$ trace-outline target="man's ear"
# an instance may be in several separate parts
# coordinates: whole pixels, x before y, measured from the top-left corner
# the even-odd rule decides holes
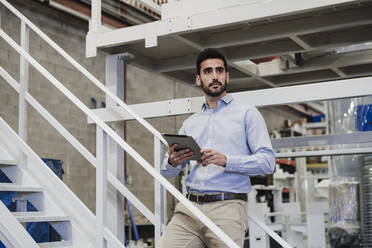
[[[196,75],[196,81],[195,81],[197,86],[201,86],[201,82],[200,75]]]
[[[228,71],[226,74],[226,83],[229,83],[229,77],[230,75]]]

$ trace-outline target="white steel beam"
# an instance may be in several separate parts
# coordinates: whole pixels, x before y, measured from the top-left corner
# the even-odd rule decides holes
[[[229,60],[234,62],[239,61],[250,59],[267,57],[274,56],[286,55],[290,53],[304,52],[305,50],[300,46],[296,43],[289,39],[278,40],[272,41],[268,43],[254,44],[244,45],[240,47],[229,47],[220,49],[226,56]],[[259,46],[259,49],[256,47]]]
[[[332,67],[331,70],[335,72],[339,77],[344,78],[348,76],[338,68],[336,67]]]
[[[125,232],[123,223],[125,223],[125,216],[124,212],[125,203],[124,199],[119,192],[117,192],[116,188],[111,185],[107,186],[107,206],[106,225],[120,241],[124,243]],[[106,87],[121,100],[124,100],[124,78],[124,60],[122,58],[124,54],[118,55],[110,55],[106,56]],[[124,158],[124,150],[110,138],[108,140],[108,164],[107,166],[109,171],[120,181],[124,183],[125,181],[124,173],[125,169]],[[123,122],[112,123],[111,126],[120,137],[124,138],[124,126]],[[106,95],[106,107],[110,108],[116,106],[117,106],[116,102]]]
[[[354,52],[342,54],[329,55],[321,58],[314,58],[309,61],[305,61],[303,66],[291,69],[284,71],[280,75],[304,72],[320,70],[328,68],[330,69],[343,67],[355,65],[359,65],[372,63],[372,50],[368,51]],[[275,74],[270,74],[273,75]]]
[[[250,76],[255,79],[259,81],[265,85],[272,87],[278,87],[273,83],[271,82],[267,79],[261,77],[255,73],[248,69],[240,65],[241,63],[237,62],[233,62],[229,65],[232,67],[245,74]]]
[[[309,136],[288,137],[276,139],[272,139],[271,141],[274,149],[278,150],[279,149],[288,148],[309,147],[314,146],[323,147],[335,145],[339,145],[343,144],[346,145],[355,144],[368,143],[372,142],[372,131],[365,132],[359,132],[340,134],[321,135]]]
[[[177,70],[184,68],[185,63],[186,64],[188,69],[194,68],[195,58],[191,56],[189,57],[188,57],[186,62],[184,57],[176,59],[175,63],[168,63],[171,62],[167,60],[163,62],[159,65],[157,66],[158,70],[158,72],[164,72]],[[266,85],[270,86],[271,87],[277,87],[272,83],[268,80],[263,78],[258,75],[258,69],[256,65],[252,63],[251,67],[255,66],[257,70],[256,72],[243,67],[242,65],[247,63],[247,61],[244,61],[244,63],[240,62],[233,62],[228,59],[227,58],[227,63],[232,67],[246,75],[250,77],[252,77]],[[203,47],[195,41],[189,40],[181,36],[178,35],[174,37],[183,43],[200,51],[202,51]],[[177,62],[179,67],[177,69]]]
[[[321,75],[317,75],[316,72],[308,78],[300,80],[296,80],[293,78],[297,76],[295,74],[294,77],[291,77],[291,80],[280,80],[277,82],[277,86],[280,87],[287,87],[297,85],[299,84],[314,83],[314,81],[327,81],[325,80],[332,81],[337,81],[341,78],[336,74],[333,74],[331,75],[325,71],[324,72],[323,70]],[[322,74],[324,73],[327,73],[327,75]],[[285,81],[283,82],[285,83],[280,82],[281,81]],[[354,74],[353,77],[355,77]],[[284,82],[286,81],[288,81],[288,82]]]
[[[247,103],[259,107],[300,103],[346,98],[358,97],[363,96],[372,95],[372,77],[340,80],[336,82],[328,82],[286,87],[282,87],[269,89],[232,93],[233,97],[243,103]],[[194,97],[192,98],[187,98],[156,102],[130,105],[137,113],[144,118],[152,118],[156,117],[177,115],[194,113],[199,111],[204,100],[204,97]],[[115,107],[110,109],[97,109],[92,111],[105,121],[111,121],[128,120],[132,119],[126,111],[119,107]],[[169,111],[169,105],[176,105],[171,107],[178,111]],[[92,120],[88,120],[89,123],[93,123]]]
[[[315,58],[305,62],[303,66],[284,70],[279,73],[273,73],[262,75],[260,76],[269,76],[291,74],[312,71],[321,70],[328,68],[336,72],[341,77],[347,76],[341,71],[338,68],[352,65],[372,63],[372,51],[355,51],[349,53],[328,55],[320,58]],[[265,84],[275,87],[277,86],[268,80],[263,78],[251,71],[245,69],[240,63],[244,63],[244,58],[253,58],[259,56],[255,50],[250,47],[246,47],[230,52],[226,51],[231,66],[240,71],[246,74],[256,78]],[[159,62],[155,68],[155,71],[162,72],[170,72],[174,70],[183,70],[195,68],[195,58],[190,56],[191,57],[183,58],[182,57],[169,59]],[[279,45],[271,44],[267,46],[265,50],[268,53],[265,55],[279,54],[274,52],[275,51],[286,54],[289,52],[297,52],[296,51],[288,42],[283,42],[287,44],[285,49]],[[299,52],[302,50],[296,50]]]
[[[354,148],[334,149],[330,149],[313,151],[307,150],[309,151],[303,150],[305,151],[284,152],[281,152],[275,153],[275,157],[278,158],[298,157],[302,157],[323,156],[329,156],[350,155],[355,155],[368,154],[372,153],[372,148],[368,147],[364,147],[366,148]]]
[[[349,28],[356,26],[367,25],[372,23],[372,19],[369,17],[372,10],[372,7],[368,6],[362,9],[348,10],[344,13],[342,11],[335,13],[316,16],[316,23],[313,18],[305,18],[298,20],[287,21],[260,26],[226,32],[213,34],[206,38],[201,44],[205,47],[213,47],[218,48],[228,46],[235,46],[247,44],[258,43],[264,41],[304,35],[313,33],[324,32],[330,30]]]
[[[257,49],[257,46],[253,44],[240,47],[236,48],[228,48],[220,49],[221,52],[226,55],[226,59],[227,58],[230,65],[238,67],[238,65],[233,65],[233,63],[251,59],[255,58],[259,58],[273,56],[285,55],[289,53],[304,52],[304,49],[291,40],[285,39],[287,40],[278,40],[263,44],[260,45],[260,49]],[[155,71],[160,72],[168,72],[176,70],[184,70],[191,69],[195,67],[195,58],[191,56],[185,57],[178,57],[174,58],[166,59],[159,61],[155,67]],[[253,73],[251,72],[247,73],[243,70],[242,72],[249,75]]]
[[[345,3],[356,2],[355,0],[339,0],[307,1],[285,0],[279,1],[266,1],[259,4],[251,5],[244,5],[223,9],[216,11],[212,11],[197,15],[189,16],[183,16],[172,18],[171,25],[168,19],[154,22],[157,26],[157,37],[169,34],[174,34],[189,31],[195,31],[214,27],[246,22],[275,16],[279,16],[304,12],[314,9],[336,5]],[[97,48],[115,46],[139,40],[144,40],[146,37],[146,24],[131,27],[118,29],[102,33],[97,33],[96,35],[87,37],[87,43],[92,44]],[[179,7],[182,8],[182,3]]]
[[[181,99],[176,99],[167,101],[163,101],[148,103],[130,105],[135,112],[140,114],[144,118],[148,118],[165,116],[172,115],[179,115],[183,114],[192,113],[193,106],[192,103],[192,98],[185,98]],[[119,107],[115,107],[111,108],[105,108],[92,110],[104,121],[108,121],[109,120],[113,121],[124,120],[132,120],[126,111],[124,111]],[[93,123],[92,119],[88,119],[88,123]]]
[[[300,46],[305,50],[311,50],[312,48],[312,47],[300,38],[299,37],[294,35],[295,36],[290,36],[291,41],[292,40]]]

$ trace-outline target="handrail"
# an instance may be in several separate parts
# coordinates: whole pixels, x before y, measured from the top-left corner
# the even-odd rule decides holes
[[[35,241],[28,235],[27,231],[23,227],[10,212],[3,202],[0,201],[0,231],[4,231],[7,237],[9,242],[11,245],[15,245],[15,247],[24,248],[28,247],[31,248],[37,248],[39,247]],[[8,227],[5,230],[1,227],[6,227],[4,226]]]
[[[239,246],[228,236],[213,222],[207,217],[183,195],[166,179],[157,171],[139,154],[130,146],[115,132],[104,122],[99,117],[74,95],[61,83],[42,66],[33,58],[1,29],[0,30],[0,36],[22,56],[31,64],[47,79],[70,100],[96,123],[100,127],[119,145],[131,156],[151,175],[163,185],[177,199],[182,203],[199,219],[223,241],[230,247],[234,247],[238,248]]]
[[[28,103],[42,115],[65,139],[88,161],[95,167],[97,168],[98,163],[96,158],[66,129],[43,107],[39,103],[36,99],[31,96],[27,91],[25,97]],[[123,195],[139,209],[142,209],[142,213],[151,223],[155,223],[154,214],[132,193],[128,189],[110,172],[108,172],[108,181]],[[20,87],[14,78],[12,77],[0,66],[0,75],[19,93]]]
[[[29,28],[30,28],[37,34],[63,57],[69,62],[78,70],[83,74],[91,81],[108,96],[114,100],[118,104],[123,108],[132,116],[138,121],[155,136],[163,142],[163,144],[167,145],[166,141],[157,130],[144,119],[136,113],[126,104],[119,98],[114,94],[94,76],[82,66],[52,40],[43,32],[31,22],[28,18],[21,14],[21,13],[5,0],[0,0],[0,2],[12,12],[19,18],[26,23]]]

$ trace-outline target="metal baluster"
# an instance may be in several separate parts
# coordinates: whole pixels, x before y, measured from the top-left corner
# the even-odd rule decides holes
[[[155,228],[155,244],[157,244],[164,228],[165,227],[167,211],[166,210],[166,192],[163,186],[155,179],[154,184],[154,188],[155,210],[155,221],[156,219]],[[160,140],[156,137],[154,137],[154,164],[155,168],[159,173],[162,162],[162,160],[163,146]]]
[[[96,154],[98,163],[96,170],[96,233],[97,231],[96,238],[96,248],[107,248],[107,242],[104,236],[105,217],[106,213],[107,193],[107,133],[103,131],[100,127],[96,126],[97,130],[96,132],[97,138]]]
[[[29,74],[29,63],[21,54],[20,59],[20,80],[19,103],[19,126],[18,131],[20,138],[27,142],[27,103],[25,98],[28,90]],[[27,52],[29,52],[29,28],[24,21],[21,21],[21,47]],[[26,166],[27,160],[26,156],[22,152],[19,156],[20,160],[20,166]]]

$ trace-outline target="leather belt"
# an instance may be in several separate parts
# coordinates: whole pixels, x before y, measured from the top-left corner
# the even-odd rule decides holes
[[[207,203],[220,201],[229,200],[240,200],[247,201],[247,194],[243,193],[230,193],[210,194],[196,194],[188,193],[186,196],[189,200],[194,202],[201,203]]]

